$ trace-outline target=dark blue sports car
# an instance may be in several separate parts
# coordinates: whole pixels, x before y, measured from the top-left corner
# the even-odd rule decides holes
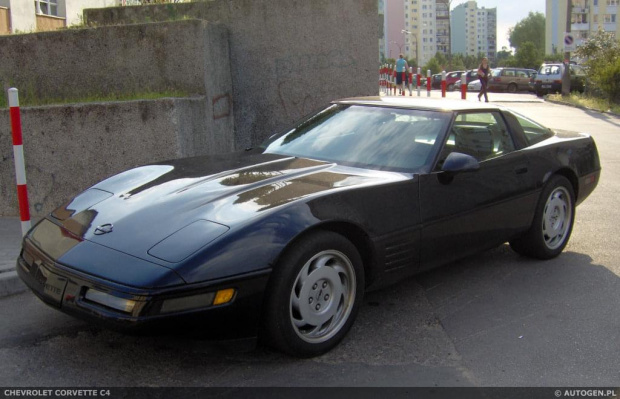
[[[585,134],[553,131],[511,111],[491,104],[393,98],[357,98],[337,101],[281,134],[274,135],[261,146],[236,153],[176,160],[139,167],[111,177],[88,189],[40,221],[25,237],[17,269],[22,279],[42,301],[72,315],[122,329],[147,328],[164,325],[180,332],[196,326],[203,333],[227,337],[258,336],[263,342],[296,356],[316,356],[336,346],[352,325],[365,292],[508,241],[517,253],[545,260],[559,255],[567,244],[574,224],[575,207],[596,188],[601,169],[594,139]]]

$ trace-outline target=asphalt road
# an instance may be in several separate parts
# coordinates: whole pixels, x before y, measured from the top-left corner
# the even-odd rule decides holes
[[[420,386],[620,386],[620,240],[616,234],[620,219],[615,203],[620,196],[620,118],[553,104],[513,102],[506,105],[550,127],[590,132],[596,139],[604,170],[597,190],[578,209],[573,235],[564,254],[554,260],[543,262],[519,257],[506,245],[416,277],[389,288],[368,294],[352,331],[340,346],[324,356],[308,360],[290,358],[265,348],[249,349],[245,342],[224,345],[172,337],[135,337],[95,328],[48,308],[28,292],[0,300],[0,386]],[[523,100],[527,94],[498,96],[491,93],[491,100]]]

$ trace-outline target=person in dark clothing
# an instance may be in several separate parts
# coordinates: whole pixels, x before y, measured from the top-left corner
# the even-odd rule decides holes
[[[481,89],[478,95],[478,100],[481,101],[481,97],[484,93],[485,102],[489,103],[487,91],[488,81],[490,73],[490,69],[488,65],[488,58],[484,57],[482,60],[478,70],[478,74],[481,84]]]

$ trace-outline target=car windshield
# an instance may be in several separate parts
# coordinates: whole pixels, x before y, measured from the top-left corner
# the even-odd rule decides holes
[[[451,113],[438,111],[427,111],[356,105],[333,105],[302,122],[286,133],[273,136],[261,146],[265,152],[327,161],[345,165],[372,169],[405,172],[414,172],[430,164],[435,144],[446,129],[451,117]]]
[[[560,66],[558,65],[542,65],[538,72],[538,75],[556,75],[560,73]]]

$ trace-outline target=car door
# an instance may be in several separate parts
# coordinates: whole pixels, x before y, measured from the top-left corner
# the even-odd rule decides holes
[[[523,90],[527,90],[529,82],[529,76],[526,70],[517,70],[516,73],[517,91]]]
[[[526,195],[531,186],[527,158],[517,147],[500,111],[459,112],[455,117],[432,173],[420,175],[420,210],[422,226],[421,243],[421,268],[426,269],[457,259],[485,248],[489,248],[506,241],[516,232],[527,228],[529,221],[522,217],[532,208],[531,199]],[[469,154],[478,160],[480,167],[478,171],[451,175],[441,171],[441,166],[451,151]]]

